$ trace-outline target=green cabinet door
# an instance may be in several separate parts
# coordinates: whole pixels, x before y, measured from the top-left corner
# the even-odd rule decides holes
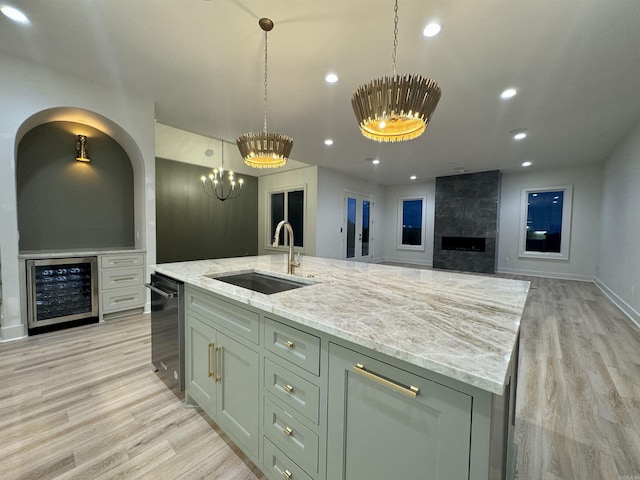
[[[329,358],[329,379],[327,477],[332,480],[383,480],[396,479],[429,480],[465,480],[469,478],[472,397],[388,364],[331,343]]]
[[[187,402],[193,400],[213,419],[216,414],[216,388],[214,367],[216,340],[216,331],[208,325],[204,323],[191,314],[187,313],[185,333],[186,339],[186,373],[186,387]]]
[[[217,383],[217,413],[216,420],[225,431],[231,435],[238,444],[257,457],[259,445],[259,354],[230,337],[218,332],[216,350],[219,381]]]

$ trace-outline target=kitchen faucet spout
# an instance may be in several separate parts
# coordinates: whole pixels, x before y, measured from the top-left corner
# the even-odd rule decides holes
[[[294,235],[293,230],[291,225],[288,221],[282,220],[277,226],[275,231],[273,244],[271,245],[276,249],[279,245],[279,236],[281,228],[284,226],[288,233],[289,246],[288,265],[288,274],[295,274],[295,268],[300,266],[300,262],[294,260]]]

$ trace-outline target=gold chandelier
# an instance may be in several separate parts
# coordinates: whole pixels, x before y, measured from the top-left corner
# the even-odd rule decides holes
[[[393,76],[379,78],[359,87],[352,96],[352,106],[360,127],[362,135],[370,139],[380,142],[396,142],[414,139],[421,135],[426,129],[441,96],[441,89],[435,81],[421,75],[414,75],[410,74],[401,76],[396,74],[396,56],[398,25],[398,4],[396,0],[394,11],[394,43],[392,59],[393,63]]]
[[[210,197],[223,201],[237,198],[241,194],[244,181],[241,177],[236,181],[233,170],[227,171],[227,179],[224,178],[224,141],[221,139],[221,165],[219,169],[214,168],[208,176],[201,176],[201,180],[204,193]]]
[[[272,30],[274,26],[273,21],[267,18],[260,18],[259,25],[264,32],[264,44],[265,48],[264,59],[264,124],[263,131],[259,133],[247,133],[237,138],[236,143],[244,160],[245,164],[255,168],[274,168],[284,166],[293,147],[293,140],[288,136],[276,133],[267,133],[267,32]]]

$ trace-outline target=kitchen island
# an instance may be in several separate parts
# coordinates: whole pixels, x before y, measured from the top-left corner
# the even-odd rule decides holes
[[[513,451],[511,442],[515,397],[519,327],[529,283],[484,276],[305,257],[294,275],[288,275],[286,255],[272,255],[155,265],[155,271],[185,282],[187,374],[186,402],[200,405],[270,478],[356,479],[385,478],[395,474],[407,478],[480,479],[509,478],[512,470]],[[301,288],[266,295],[210,278],[252,271],[305,283]]]

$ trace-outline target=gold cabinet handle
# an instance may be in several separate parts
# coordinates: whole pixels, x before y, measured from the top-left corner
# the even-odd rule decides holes
[[[289,479],[293,478],[292,477],[292,473],[287,469],[285,469],[282,473],[284,478]]]
[[[222,348],[224,347],[219,346],[215,348],[214,359],[215,370],[214,379],[216,383],[221,381],[221,368]]]
[[[214,346],[214,343],[209,343],[208,346],[208,377],[212,377],[214,376],[214,372],[212,371],[211,364],[211,351]],[[214,371],[215,369],[215,364],[214,366]]]
[[[286,384],[283,388],[287,393],[291,394],[293,392],[294,388],[290,385]]]
[[[287,436],[291,436],[293,432],[293,431],[290,427],[286,427],[283,429],[283,433]]]
[[[294,346],[294,342],[293,342],[289,340],[283,342],[285,346],[289,349],[293,348]]]
[[[416,398],[420,391],[419,387],[412,386],[406,387],[391,381],[387,379],[366,370],[364,365],[358,363],[354,366],[352,368],[353,371],[365,377],[389,388],[397,392],[412,398]]]

